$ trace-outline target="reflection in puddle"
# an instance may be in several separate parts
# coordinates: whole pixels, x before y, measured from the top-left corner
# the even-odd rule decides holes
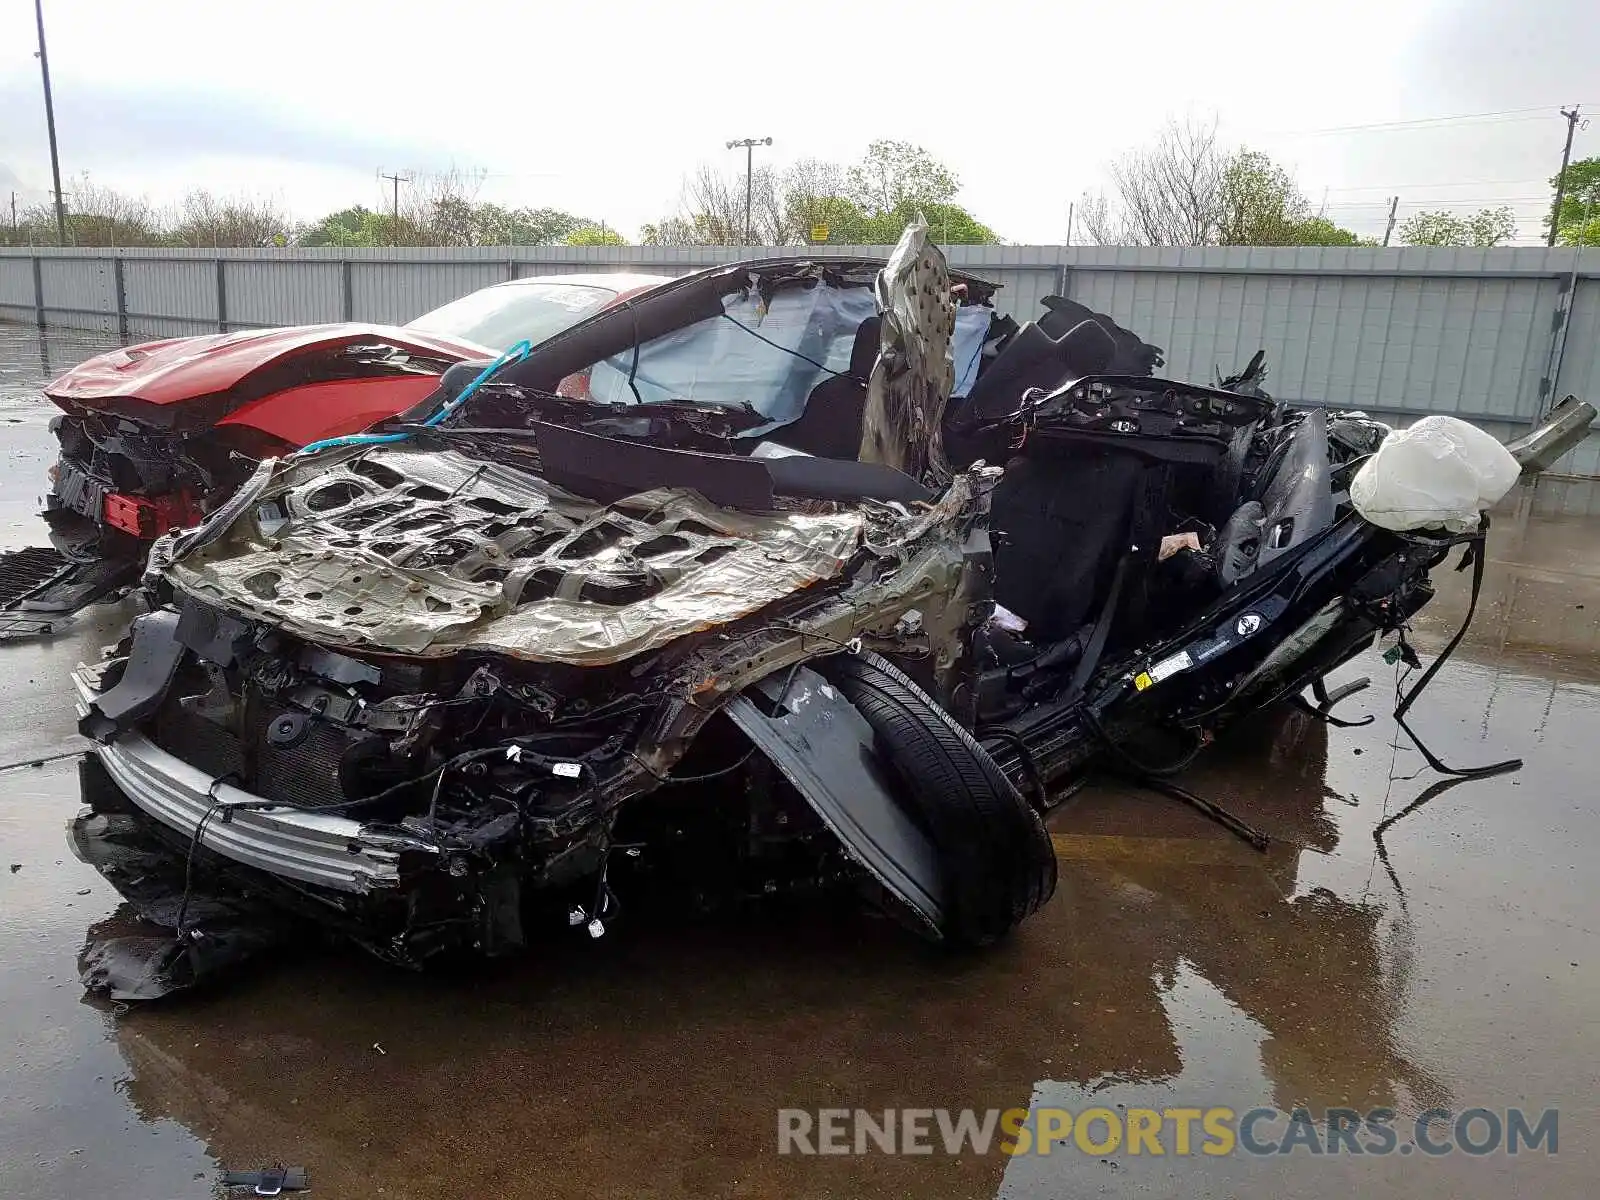
[[[1044,1170],[1057,1188],[1064,1159],[1007,1166],[997,1157],[873,1162],[776,1157],[772,1115],[782,1107],[1007,1107],[1115,1102],[1415,1107],[1445,1094],[1398,1046],[1389,920],[1382,905],[1299,885],[1300,862],[1325,856],[1340,840],[1325,797],[1327,729],[1296,715],[1268,746],[1224,747],[1193,785],[1268,828],[1279,841],[1263,856],[1169,802],[1135,792],[1088,791],[1057,836],[1065,891],[1010,946],[974,960],[932,955],[885,923],[813,910],[740,924],[639,923],[602,942],[555,946],[539,959],[463,976],[409,976],[341,957],[283,962],[184,1004],[132,1012],[116,1026],[141,1115],[183,1121],[230,1165],[282,1159],[304,1163],[338,1195],[373,1178],[426,1175],[434,1195],[500,1194],[494,1173],[468,1188],[436,1156],[440,1143],[487,1156],[509,1141],[523,1147],[524,1168],[554,1178],[573,1169],[567,1145],[606,1145],[593,1186],[626,1194],[656,1180],[664,1156],[709,1192],[737,1178],[785,1195],[826,1185],[864,1194],[872,1172],[884,1172],[880,1191],[963,1194],[994,1189],[1002,1171]],[[667,1139],[620,1135],[665,1122],[678,1131]]]
[[[116,347],[120,342],[114,333],[53,328],[42,331],[34,325],[0,321],[0,412],[33,409],[53,410],[39,393],[42,385],[58,374],[94,355]]]

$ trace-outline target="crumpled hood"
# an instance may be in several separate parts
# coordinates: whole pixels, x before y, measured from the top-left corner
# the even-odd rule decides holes
[[[398,448],[376,450],[360,448],[268,463],[210,523],[178,540],[166,577],[179,590],[323,645],[434,656],[478,648],[531,660],[594,666],[624,660],[691,633],[733,621],[800,589],[836,576],[863,541],[864,515],[748,514],[716,507],[692,491],[657,489],[605,506],[571,494],[522,471],[451,452]]]
[[[45,389],[48,396],[81,404],[107,398],[131,398],[158,405],[172,404],[230,389],[253,372],[288,355],[319,351],[335,351],[351,345],[382,344],[454,362],[491,354],[482,347],[412,329],[357,323],[335,324],[246,331],[162,340],[121,348],[91,358],[54,379]]]

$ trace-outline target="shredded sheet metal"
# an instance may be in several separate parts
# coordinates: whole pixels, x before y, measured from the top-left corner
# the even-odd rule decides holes
[[[861,512],[749,514],[718,508],[692,491],[657,489],[603,507],[520,471],[451,452],[395,447],[331,452],[275,467],[273,478],[225,531],[177,552],[166,573],[176,588],[325,645],[439,656],[478,648],[538,661],[599,665],[622,661],[691,633],[739,619],[790,593],[835,576],[863,543],[868,518]],[[890,534],[878,515],[875,541]]]
[[[881,350],[870,377],[864,416],[860,460],[887,464],[931,485],[945,482],[951,475],[942,444],[942,418],[956,378],[951,347],[957,317],[945,257],[928,238],[926,221],[920,216],[905,230],[876,282],[877,297],[882,316]]]

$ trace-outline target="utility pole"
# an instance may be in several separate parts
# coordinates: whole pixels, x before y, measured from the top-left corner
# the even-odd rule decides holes
[[[378,177],[391,181],[393,185],[393,212],[391,232],[391,245],[398,245],[399,225],[399,218],[398,197],[399,187],[402,182],[410,183],[410,176],[402,173],[386,174],[380,171]]]
[[[1575,105],[1570,110],[1562,109],[1560,114],[1567,120],[1567,127],[1560,171],[1558,174],[1547,242],[1547,248],[1555,245],[1558,228],[1560,210],[1564,192],[1565,178],[1569,163],[1574,133],[1579,121],[1579,106]]]
[[[1396,194],[1391,200],[1383,242],[1383,247],[1388,247],[1395,227],[1399,198]]]
[[[1069,207],[1066,232],[1066,245],[1071,246],[1075,211],[1075,202],[1069,202]]]
[[[67,243],[64,200],[62,190],[56,132],[53,111],[53,102],[46,47],[42,0],[35,0],[38,47],[37,56],[40,60],[51,160],[54,195],[59,244],[64,247]]]
[[[13,237],[17,234],[18,228],[17,205],[17,192],[13,190],[10,197],[11,226]]]
[[[747,152],[746,202],[745,207],[745,245],[753,245],[752,214],[753,148],[758,145],[770,146],[773,142],[770,136],[762,139],[750,138],[731,140],[725,144],[730,149],[741,147],[745,148]]]

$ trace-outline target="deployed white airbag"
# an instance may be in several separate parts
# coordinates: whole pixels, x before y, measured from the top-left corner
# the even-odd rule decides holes
[[[1491,435],[1458,418],[1436,415],[1422,418],[1408,428],[1390,432],[1372,457],[1360,468],[1350,488],[1351,503],[1364,519],[1383,528],[1399,531],[1441,526],[1449,532],[1460,533],[1477,528],[1480,513],[1501,499],[1520,476],[1520,467],[1509,451]]]

